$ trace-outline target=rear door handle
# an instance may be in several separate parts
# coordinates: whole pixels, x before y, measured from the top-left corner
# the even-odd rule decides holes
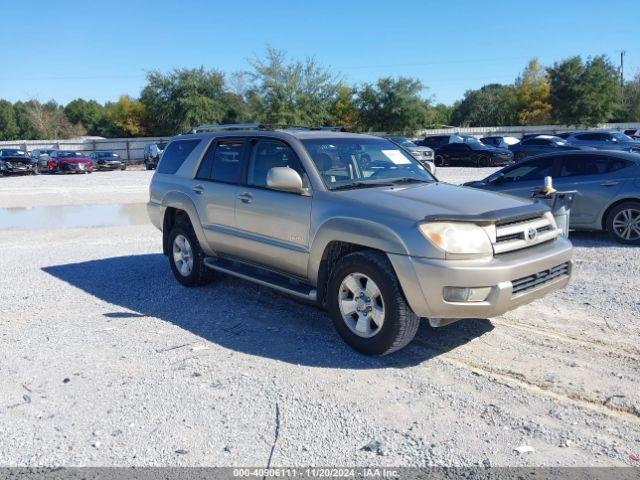
[[[243,193],[238,195],[237,198],[241,200],[244,203],[251,203],[252,201],[252,194],[248,192],[243,192]]]
[[[617,181],[607,181],[600,184],[602,186],[610,187],[611,186],[615,186],[619,184],[619,182]]]
[[[191,189],[197,194],[202,194],[204,191],[204,187],[200,184],[196,185]]]

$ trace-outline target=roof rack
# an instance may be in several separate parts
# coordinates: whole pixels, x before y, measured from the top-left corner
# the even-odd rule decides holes
[[[271,129],[267,125],[255,123],[245,123],[243,124],[234,124],[212,125],[205,125],[193,127],[189,133],[197,133],[214,131],[237,130],[262,130]]]

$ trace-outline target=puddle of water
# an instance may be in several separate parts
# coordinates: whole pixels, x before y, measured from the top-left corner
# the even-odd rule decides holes
[[[140,203],[132,204],[105,204],[83,205],[44,206],[21,208],[0,208],[0,229],[32,230],[43,229],[61,229],[91,227],[104,227],[138,225],[149,223],[145,204]]]

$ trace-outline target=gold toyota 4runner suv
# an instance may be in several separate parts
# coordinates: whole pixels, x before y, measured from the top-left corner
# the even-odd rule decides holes
[[[186,287],[207,283],[214,271],[236,276],[315,303],[327,309],[340,336],[355,349],[368,354],[386,355],[407,345],[415,336],[421,317],[438,327],[462,318],[486,318],[496,316],[564,287],[570,279],[572,246],[559,232],[552,214],[543,203],[439,182],[403,147],[376,136],[298,128],[279,130],[253,124],[196,127],[189,133],[175,137],[166,148],[151,182],[148,209],[151,220],[163,233],[163,251],[177,280]]]

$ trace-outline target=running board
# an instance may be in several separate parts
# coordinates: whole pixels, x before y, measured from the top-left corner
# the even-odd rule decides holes
[[[317,291],[310,286],[292,277],[262,268],[238,262],[225,259],[220,257],[214,258],[211,257],[204,260],[205,266],[213,270],[227,274],[264,286],[269,287],[278,291],[310,301],[317,301]]]

